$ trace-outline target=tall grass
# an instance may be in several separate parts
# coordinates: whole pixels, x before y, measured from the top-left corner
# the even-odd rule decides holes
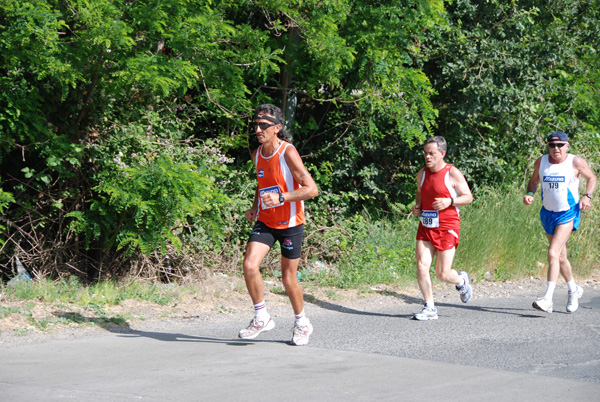
[[[519,279],[527,276],[545,277],[547,268],[547,259],[548,241],[539,218],[541,203],[539,193],[532,205],[527,207],[522,202],[523,190],[514,188],[508,192],[497,192],[489,189],[479,192],[473,204],[461,209],[462,224],[460,245],[457,253],[455,266],[468,269],[472,276],[482,278],[488,271],[496,280]],[[567,245],[570,260],[576,277],[585,277],[598,267],[598,258],[600,254],[600,214],[596,207],[590,211],[583,212],[579,230],[573,233]]]
[[[540,222],[539,213],[541,202],[539,195],[531,206],[525,206],[522,201],[523,189],[514,188],[507,192],[485,189],[478,191],[472,204],[461,208],[461,238],[455,259],[454,268],[468,271],[474,280],[482,280],[487,273],[495,280],[521,279],[529,276],[546,278],[548,241]],[[321,284],[342,287],[356,287],[362,284],[391,283],[416,283],[416,262],[414,251],[418,219],[401,215],[391,218],[374,220],[366,214],[352,219],[352,236],[345,236],[343,243],[336,246],[340,248],[337,269],[309,277]],[[579,230],[573,233],[567,245],[575,277],[586,277],[594,270],[599,268],[600,246],[600,211],[597,206],[583,213]],[[434,270],[432,265],[432,278]]]
[[[547,258],[547,240],[542,228],[539,217],[540,204],[538,196],[531,206],[525,206],[522,201],[523,194],[521,190],[514,189],[507,193],[500,193],[489,189],[479,192],[473,204],[462,209],[461,243],[456,258],[456,266],[467,270],[472,277],[481,279],[488,271],[497,280],[516,279],[528,276],[542,276]]]
[[[329,245],[337,248],[338,260],[334,267],[309,277],[323,285],[330,285],[342,288],[353,288],[361,284],[404,283],[413,279],[414,253],[414,238],[418,221],[402,217],[398,219],[372,219],[368,214],[353,217],[351,222],[352,230],[347,231],[337,242]],[[346,221],[342,226],[349,225]]]
[[[407,214],[408,206],[403,211],[383,218],[374,218],[367,214],[354,216],[325,231],[314,230],[306,248],[309,254],[300,266],[300,278],[316,286],[332,286],[342,288],[354,288],[364,285],[385,284],[416,285],[416,262],[414,251],[418,219]],[[461,208],[462,223],[460,244],[456,254],[454,268],[467,270],[475,281],[481,280],[488,273],[496,280],[520,279],[527,276],[546,277],[548,242],[539,221],[540,197],[529,208],[522,204],[523,190],[515,188],[507,192],[486,189],[478,191],[472,204]],[[52,302],[74,303],[81,306],[118,304],[127,298],[165,305],[176,300],[187,291],[177,284],[167,285],[142,281],[102,282],[85,286],[73,278],[69,280],[52,281],[45,278],[35,282],[22,282],[13,287],[1,286],[2,293],[21,299],[31,299]],[[600,206],[594,204],[592,210],[583,213],[580,229],[573,234],[568,244],[569,256],[576,277],[582,278],[599,268],[600,250]],[[274,250],[271,254],[276,258],[278,253]],[[241,275],[241,267],[235,271]]]

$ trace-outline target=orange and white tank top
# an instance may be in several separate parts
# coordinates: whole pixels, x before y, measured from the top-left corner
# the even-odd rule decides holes
[[[455,206],[451,206],[442,210],[434,210],[432,205],[436,198],[456,198],[458,194],[452,185],[450,177],[450,171],[453,166],[447,163],[439,172],[431,172],[429,168],[425,167],[421,181],[421,205],[422,209],[421,220],[422,225],[429,228],[448,230],[460,229],[460,213],[459,208]]]
[[[254,163],[256,167],[258,182],[259,195],[267,193],[275,193],[279,194],[296,190],[302,186],[295,179],[285,159],[285,152],[288,147],[294,147],[289,143],[284,141],[279,147],[273,155],[266,157],[262,154],[263,146],[261,145],[256,153],[255,159]],[[273,229],[282,229],[294,227],[303,224],[305,221],[303,201],[289,202],[282,203],[271,207],[265,206],[260,197],[259,202],[259,207],[257,219]]]

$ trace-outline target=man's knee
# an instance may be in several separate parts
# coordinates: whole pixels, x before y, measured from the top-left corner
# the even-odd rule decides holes
[[[560,250],[550,247],[548,250],[548,257],[549,261],[559,260],[561,259],[561,255]]]
[[[282,283],[287,292],[291,289],[293,289],[299,285],[296,277],[290,275],[286,277],[282,277]]]
[[[243,264],[243,268],[244,274],[248,275],[249,274],[255,274],[260,271],[259,270],[260,264],[257,264],[249,259],[244,259]]]
[[[420,275],[429,275],[429,273],[431,265],[431,261],[423,260],[418,260],[417,263],[417,274]]]
[[[440,271],[436,272],[436,277],[437,275],[438,279],[444,282],[449,282],[452,278],[451,272],[450,270]]]

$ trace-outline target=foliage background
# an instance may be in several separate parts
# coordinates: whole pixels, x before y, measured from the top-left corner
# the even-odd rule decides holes
[[[444,135],[450,143],[448,160],[461,168],[478,198],[495,191],[505,194],[526,181],[534,160],[544,151],[545,135],[560,129],[572,137],[572,151],[586,158],[597,173],[599,160],[600,86],[599,56],[600,1],[439,1],[261,0],[178,0],[146,1],[4,0],[0,5],[0,239],[0,267],[3,279],[12,277],[12,262],[17,254],[35,277],[67,277],[73,275],[89,281],[126,276],[174,278],[192,276],[203,270],[237,270],[249,228],[243,216],[256,188],[248,153],[258,145],[249,127],[254,108],[261,103],[275,103],[284,109],[293,141],[320,188],[321,196],[306,203],[310,219],[302,267],[318,259],[333,265],[373,265],[385,259],[409,273],[412,258],[410,248],[390,245],[371,246],[359,237],[366,230],[387,231],[405,216],[414,197],[414,177],[422,161],[419,145],[428,135]],[[589,249],[591,262],[599,247]]]

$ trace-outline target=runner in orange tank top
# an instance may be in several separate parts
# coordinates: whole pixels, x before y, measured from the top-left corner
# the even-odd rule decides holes
[[[468,273],[464,271],[458,272],[452,268],[455,252],[459,242],[460,228],[460,215],[458,207],[471,203],[473,199],[470,189],[462,173],[454,166],[447,164],[444,160],[447,150],[447,144],[444,138],[439,135],[426,140],[424,146],[425,161],[426,166],[417,173],[417,183],[416,202],[412,211],[413,215],[421,217],[416,239],[417,277],[419,287],[423,295],[425,303],[421,313],[415,314],[414,318],[422,321],[439,319],[434,303],[430,269],[434,256],[436,256],[436,275],[441,280],[455,285],[460,294],[461,300],[466,303],[471,299],[472,293]]]
[[[308,344],[313,328],[304,311],[303,292],[297,278],[297,272],[302,245],[304,217],[303,202],[318,195],[317,186],[305,167],[297,150],[287,139],[282,111],[274,105],[267,104],[258,106],[254,119],[256,136],[261,145],[253,153],[252,158],[255,164],[258,181],[258,186],[252,207],[244,213],[249,222],[256,222],[247,244],[243,265],[245,281],[255,309],[255,315],[248,327],[239,331],[239,337],[245,339],[254,339],[262,332],[272,330],[275,325],[267,310],[264,298],[264,284],[260,270],[260,264],[276,241],[280,242],[282,281],[295,313],[295,321],[291,343],[299,346]]]
[[[272,155],[265,155],[264,151],[264,145],[261,145],[255,153],[254,159],[258,180],[258,187],[259,195],[261,196],[267,193],[274,193],[278,196],[284,193],[299,190],[301,186],[294,176],[286,160],[286,152],[294,152],[295,150],[292,144],[282,140],[278,147]],[[275,206],[267,206],[263,202],[259,202],[259,209],[257,220],[261,221],[271,228],[277,229],[281,229],[299,226],[304,223],[304,217],[303,200],[277,203]]]

